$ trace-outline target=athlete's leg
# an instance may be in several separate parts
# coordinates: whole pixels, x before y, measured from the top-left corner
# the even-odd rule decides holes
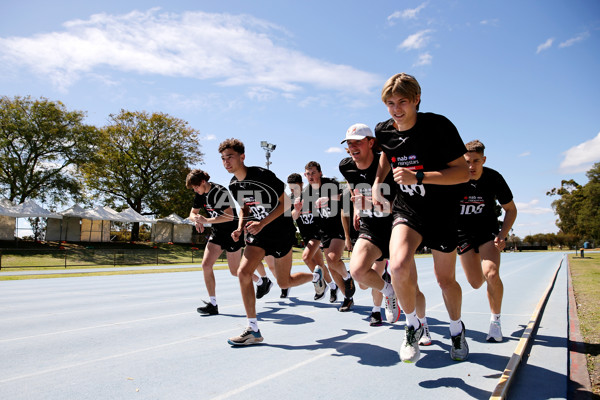
[[[202,263],[202,269],[206,288],[208,293],[210,297],[216,297],[216,283],[214,274],[213,269],[214,264],[221,254],[222,250],[221,246],[211,242],[207,242],[204,252]]]
[[[449,253],[433,250],[434,271],[439,285],[442,291],[444,302],[450,318],[453,321],[460,320],[461,316],[462,296],[462,290],[455,277],[456,254],[456,250]]]
[[[478,289],[485,282],[485,278],[482,269],[482,264],[480,254],[476,253],[474,249],[472,249],[460,255],[459,254],[460,261],[464,271],[467,279],[469,283],[474,289]]]
[[[348,275],[345,264],[341,259],[343,254],[345,244],[343,239],[334,238],[332,239],[328,248],[324,249],[325,257],[329,271],[333,279],[342,292],[345,292],[344,287],[344,280]]]
[[[500,259],[501,257],[500,252],[494,245],[494,241],[489,241],[482,245],[481,245],[479,249],[482,260],[482,267],[487,283],[487,293],[491,312],[494,314],[500,314],[503,295],[503,284],[499,275]]]
[[[350,271],[353,278],[362,285],[381,291],[383,288],[385,283],[382,278],[383,270],[385,266],[385,262],[380,266],[381,272],[376,271],[373,267],[373,263],[381,256],[381,250],[371,242],[367,240],[359,238],[354,246],[350,261]]]
[[[252,276],[257,267],[261,262],[265,255],[264,249],[256,246],[248,246],[247,245],[241,260],[237,275],[240,283],[242,298],[246,312],[247,318],[256,318],[256,313],[255,302],[256,302],[252,278]]]
[[[274,267],[276,271],[276,277],[278,285],[282,288],[288,288],[297,286],[313,281],[313,273],[301,272],[291,273],[293,254],[291,249],[286,255],[280,258],[274,258]]]
[[[393,228],[390,241],[390,257],[388,266],[391,277],[392,284],[402,309],[406,314],[410,314],[414,313],[416,308],[417,288],[417,273],[414,255],[418,247],[422,240],[422,236],[416,231],[406,225],[400,224]]]
[[[230,272],[233,276],[237,276],[237,271],[238,271],[241,260],[242,254],[242,250],[241,248],[234,252],[227,252],[226,255]]]

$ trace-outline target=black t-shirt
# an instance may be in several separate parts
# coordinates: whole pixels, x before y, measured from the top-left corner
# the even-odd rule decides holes
[[[299,231],[301,235],[305,241],[311,238],[316,238],[320,236],[320,231],[319,218],[315,217],[309,210],[304,207],[300,211],[298,218],[295,221]],[[295,210],[293,204],[291,210]],[[294,198],[292,196],[292,203],[294,202]]]
[[[350,156],[340,161],[339,169],[342,174],[349,184],[352,190],[358,189],[362,195],[370,199],[372,198],[372,187],[378,167],[379,154],[376,153],[372,162],[368,169],[360,170]],[[382,223],[389,225],[390,214],[384,214],[380,211],[371,210],[359,210],[359,215],[361,219],[361,223],[371,230],[375,229],[379,229]],[[397,184],[394,182],[391,170],[386,177],[382,186],[384,196],[391,204],[394,200]]]
[[[375,135],[392,168],[403,167],[416,171],[439,171],[448,167],[448,163],[466,154],[466,148],[455,126],[444,116],[432,113],[418,113],[416,123],[411,129],[404,131],[399,131],[394,127],[392,118],[376,125]],[[458,199],[457,185],[450,185],[414,184],[412,185],[397,185],[398,190],[394,204],[394,210],[398,210],[425,215],[452,212]]]
[[[513,195],[509,187],[501,174],[491,168],[483,167],[483,172],[481,176],[478,180],[472,180],[459,186],[461,190],[462,196],[460,202],[459,221],[459,231],[470,232],[478,232],[482,231],[496,233],[498,232],[499,224],[495,209],[496,205],[496,200],[502,205],[509,203],[513,200]]]
[[[234,199],[242,208],[246,206],[249,208],[250,212],[248,216],[249,220],[259,221],[267,217],[279,204],[279,198],[284,191],[285,185],[281,180],[276,177],[274,173],[269,170],[260,167],[252,166],[247,168],[247,173],[245,178],[239,182],[234,175],[230,182],[229,188]],[[278,230],[294,230],[293,221],[289,212],[284,213],[268,224],[262,229],[259,235],[279,235]]]
[[[212,182],[208,182],[211,186],[210,190],[206,193],[202,195],[196,193],[193,204],[193,208],[198,209],[204,209],[210,218],[214,218],[224,214],[227,209],[231,207],[232,213],[234,220],[216,224],[212,224],[212,228],[213,232],[221,232],[230,233],[236,229],[238,225],[238,218],[236,208],[230,193],[224,186]]]
[[[341,218],[341,198],[342,190],[337,180],[331,178],[321,177],[321,183],[319,188],[315,189],[309,184],[304,188],[302,196],[304,203],[303,208],[311,212],[314,218],[319,218],[319,225],[324,233],[343,232],[343,228]],[[327,203],[321,207],[316,207],[315,203],[317,199],[323,197],[328,197]]]

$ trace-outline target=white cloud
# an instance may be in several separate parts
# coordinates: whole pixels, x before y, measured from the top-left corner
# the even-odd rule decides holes
[[[341,153],[345,151],[344,149],[337,147],[330,147],[326,150],[324,151],[327,153]]]
[[[399,49],[412,50],[417,50],[424,47],[430,39],[429,33],[433,32],[431,29],[427,29],[418,32],[409,36],[399,45]]]
[[[412,65],[416,67],[420,66],[429,65],[432,63],[432,58],[433,58],[428,52],[426,53],[420,54],[418,59],[417,62]]]
[[[535,199],[527,203],[521,202],[515,202],[517,209],[519,214],[529,214],[540,215],[549,213],[553,213],[552,208],[538,206],[539,200]]]
[[[402,11],[397,11],[387,17],[388,22],[392,24],[394,23],[394,20],[399,19],[416,19],[420,11],[426,7],[428,3],[424,3],[413,9],[406,9]]]
[[[381,78],[374,74],[358,70],[348,65],[336,64],[311,57],[299,51],[278,44],[280,38],[288,34],[281,27],[248,15],[217,14],[201,12],[161,13],[157,7],[144,12],[136,11],[124,15],[95,14],[86,20],[75,20],[64,23],[64,31],[40,34],[28,37],[14,37],[0,38],[0,63],[15,70],[26,68],[64,90],[84,77],[102,70],[103,75],[111,71],[131,72],[144,75],[155,75],[217,81],[221,85],[251,87],[253,96],[258,94],[257,87],[289,93],[302,90],[304,85],[341,92],[368,93],[380,84]]]
[[[499,19],[492,19],[488,20],[484,20],[480,21],[481,26],[482,25],[486,25],[493,26],[495,27],[499,25]]]
[[[589,32],[585,32],[575,37],[567,40],[559,44],[559,48],[563,48],[572,46],[573,45],[578,42],[582,41],[589,37]]]
[[[552,46],[554,39],[552,38],[548,38],[544,43],[540,44],[537,48],[536,54],[538,54],[543,51],[546,50]]]
[[[216,135],[212,134],[208,134],[200,138],[201,140],[212,141],[216,140],[217,139]]]
[[[525,151],[527,152],[524,152],[520,154],[519,153],[519,157],[526,157],[531,155],[531,152],[529,151]]]
[[[590,169],[594,163],[600,161],[600,132],[596,137],[573,147],[564,152],[565,158],[561,163],[559,168],[562,173],[571,173],[584,172]]]

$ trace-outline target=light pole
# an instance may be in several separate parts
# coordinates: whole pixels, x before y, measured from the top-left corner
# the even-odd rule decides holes
[[[265,150],[266,156],[266,163],[267,169],[269,169],[271,162],[268,160],[270,160],[271,152],[275,150],[276,146],[277,145],[269,143],[266,141],[261,141],[261,147]]]

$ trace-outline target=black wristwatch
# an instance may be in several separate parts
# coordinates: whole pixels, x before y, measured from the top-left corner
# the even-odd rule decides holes
[[[421,170],[420,170],[416,172],[417,184],[420,185],[423,183],[424,176],[424,172]]]

